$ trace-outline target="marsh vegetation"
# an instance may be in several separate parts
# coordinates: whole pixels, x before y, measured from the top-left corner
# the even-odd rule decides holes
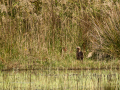
[[[0,75],[0,89],[3,90],[38,90],[74,90],[72,89],[77,90],[119,90],[120,88],[120,72],[116,70],[81,70],[62,70],[64,71],[58,70],[42,70],[44,71],[38,70],[30,70],[28,71],[19,71],[1,72]]]
[[[116,70],[120,68],[120,5],[119,0],[0,0],[0,71],[0,89],[3,90],[58,90],[56,89],[63,90],[116,90],[120,90],[120,72]],[[84,61],[76,60],[76,46],[80,46],[85,58],[82,60]]]
[[[63,0],[1,0],[0,3],[0,69],[14,69],[19,68],[17,69],[25,68],[23,69],[30,68],[37,68],[50,67],[54,68],[61,67],[81,67],[80,65],[87,67],[92,66],[96,66],[91,64],[101,62],[97,67],[101,65],[108,67],[108,66],[117,67],[119,68],[120,48],[120,5],[119,0]],[[76,60],[76,56],[75,54],[76,50],[76,46],[80,46],[83,52],[85,57],[87,56],[89,52],[94,51],[97,53],[95,59],[88,59],[84,58],[84,65],[77,61]],[[110,58],[107,61],[106,58],[101,58],[105,55],[109,55]],[[98,60],[101,59],[103,60],[103,62]]]

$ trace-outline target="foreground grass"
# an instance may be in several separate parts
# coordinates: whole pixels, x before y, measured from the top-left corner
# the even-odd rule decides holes
[[[16,72],[18,71],[5,72],[1,72],[0,75],[0,80],[1,84],[0,85],[0,89],[19,90],[23,89],[32,90],[38,89],[47,90],[53,89],[56,90],[56,89],[63,90],[85,90],[114,90],[118,89],[120,85],[119,86],[120,80],[119,81],[120,74],[119,76],[119,71],[113,70],[115,71],[109,70],[92,70],[94,71],[86,70],[79,70],[81,71],[69,70],[71,71],[65,70],[61,71],[61,70],[43,70],[32,70],[28,71],[24,71]],[[108,88],[110,89],[107,89]]]

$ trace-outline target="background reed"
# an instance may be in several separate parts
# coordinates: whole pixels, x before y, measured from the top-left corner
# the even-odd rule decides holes
[[[96,50],[94,51],[105,53],[116,58],[120,58],[120,46],[120,5],[119,0],[83,0],[3,0],[1,1],[0,2],[1,7],[0,10],[0,56],[1,66],[4,65],[10,66],[9,63],[15,63],[14,66],[16,65],[20,65],[24,63],[24,65],[39,64],[44,65],[50,65],[52,59],[52,64],[53,62],[56,66],[57,61],[61,63],[68,62],[72,62],[75,58],[76,46],[80,46],[85,56],[91,51]]]

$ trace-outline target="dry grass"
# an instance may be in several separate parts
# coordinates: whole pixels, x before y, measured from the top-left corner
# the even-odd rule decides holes
[[[59,66],[59,60],[63,60],[67,59],[71,60],[71,63],[75,58],[75,54],[74,54],[76,46],[80,46],[84,52],[85,57],[86,56],[88,52],[93,50],[98,50],[103,52],[116,58],[119,58],[120,45],[119,41],[120,33],[120,8],[119,0],[107,0],[103,2],[102,0],[97,1],[95,0],[90,2],[89,0],[83,1],[85,0],[79,1],[73,0],[59,1],[51,0],[53,1],[45,0],[47,1],[39,0],[16,0],[9,2],[9,0],[2,0],[0,6],[1,6],[0,11],[0,58],[1,58],[6,62],[13,62],[24,63],[24,65],[28,66],[28,62],[32,60],[36,63],[37,60],[40,63],[46,62],[47,60],[47,64],[51,63],[51,59],[55,64],[57,60]]]

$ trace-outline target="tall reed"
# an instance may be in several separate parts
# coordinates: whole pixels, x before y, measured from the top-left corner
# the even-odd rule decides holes
[[[1,8],[0,9],[0,57],[4,59],[6,61],[18,61],[18,59],[21,63],[25,58],[31,57],[31,59],[43,60],[58,59],[63,58],[67,56],[74,58],[75,56],[75,48],[76,46],[80,46],[84,52],[85,55],[90,51],[94,49],[98,49],[102,50],[102,51],[115,56],[115,57],[119,57],[119,48],[120,42],[119,44],[120,14],[120,8],[119,0],[105,0],[107,1],[99,0],[91,0],[93,1],[85,0],[87,1],[81,0],[27,0],[2,0],[0,3]]]

